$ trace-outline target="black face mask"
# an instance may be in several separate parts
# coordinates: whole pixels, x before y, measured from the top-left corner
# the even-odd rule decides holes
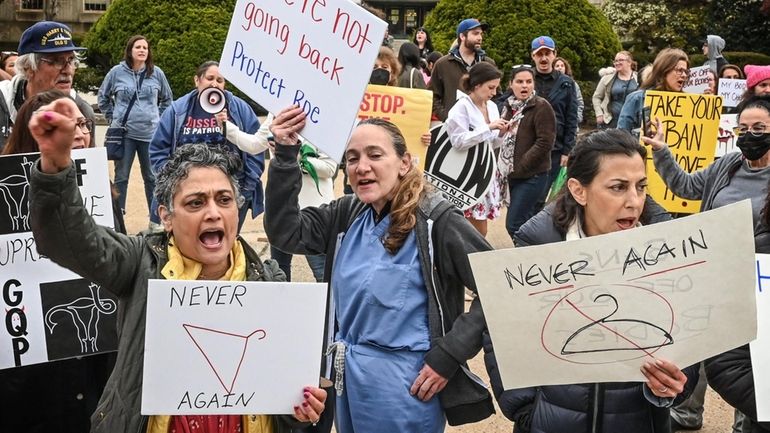
[[[390,80],[390,73],[387,69],[381,68],[377,68],[372,71],[369,82],[370,84],[381,85],[387,85]]]
[[[770,133],[764,133],[758,136],[755,136],[749,132],[737,138],[736,144],[746,158],[751,161],[755,161],[758,160],[764,156],[770,148]]]

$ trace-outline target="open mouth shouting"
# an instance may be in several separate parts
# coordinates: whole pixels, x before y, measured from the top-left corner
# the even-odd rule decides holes
[[[630,229],[635,227],[637,223],[637,218],[631,217],[627,218],[623,218],[616,220],[618,226],[620,230],[625,230]]]
[[[211,250],[216,250],[220,249],[223,245],[224,238],[225,234],[223,229],[214,228],[210,229],[206,229],[199,235],[199,239],[204,248]]]
[[[360,188],[364,188],[365,189],[369,186],[375,184],[375,181],[371,179],[362,179],[357,182],[357,186]]]

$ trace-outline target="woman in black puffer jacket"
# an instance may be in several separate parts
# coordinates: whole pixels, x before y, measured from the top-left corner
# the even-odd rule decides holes
[[[515,422],[515,432],[549,433],[578,432],[629,433],[670,433],[669,408],[687,398],[698,380],[698,365],[681,370],[672,363],[659,359],[655,365],[647,361],[641,369],[648,382],[618,382],[544,386],[507,390],[503,389],[491,341],[486,334],[484,347],[486,363],[495,395],[504,415]],[[520,228],[513,239],[517,247],[557,242],[633,228],[640,224],[648,224],[671,218],[646,196],[645,150],[628,134],[618,130],[603,130],[587,135],[572,149],[567,166],[567,182],[555,203],[548,206]]]

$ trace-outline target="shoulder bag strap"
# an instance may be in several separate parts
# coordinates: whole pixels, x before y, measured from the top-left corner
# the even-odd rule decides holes
[[[138,96],[138,92],[141,88],[143,81],[145,77],[145,72],[144,70],[140,76],[138,87],[135,91],[130,101],[121,123],[121,127],[125,127],[128,117],[133,106]]]

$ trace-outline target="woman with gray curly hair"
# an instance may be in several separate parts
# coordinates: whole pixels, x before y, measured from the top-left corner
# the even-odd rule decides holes
[[[158,200],[164,231],[127,236],[97,225],[83,207],[77,186],[75,169],[70,156],[70,144],[74,137],[75,124],[70,114],[77,108],[71,99],[59,99],[37,111],[29,123],[30,130],[40,147],[41,157],[34,167],[31,182],[31,219],[38,250],[59,264],[112,291],[120,300],[119,356],[92,420],[91,432],[149,432],[188,431],[193,423],[203,427],[200,432],[237,431],[284,432],[303,423],[317,422],[324,407],[326,391],[309,386],[304,389],[302,405],[295,407],[294,417],[282,416],[142,416],[140,412],[148,278],[191,280],[265,281],[285,279],[274,262],[262,263],[254,250],[237,236],[238,206],[242,201],[235,177],[240,163],[226,152],[203,144],[193,144],[179,148],[158,174],[155,196]]]

